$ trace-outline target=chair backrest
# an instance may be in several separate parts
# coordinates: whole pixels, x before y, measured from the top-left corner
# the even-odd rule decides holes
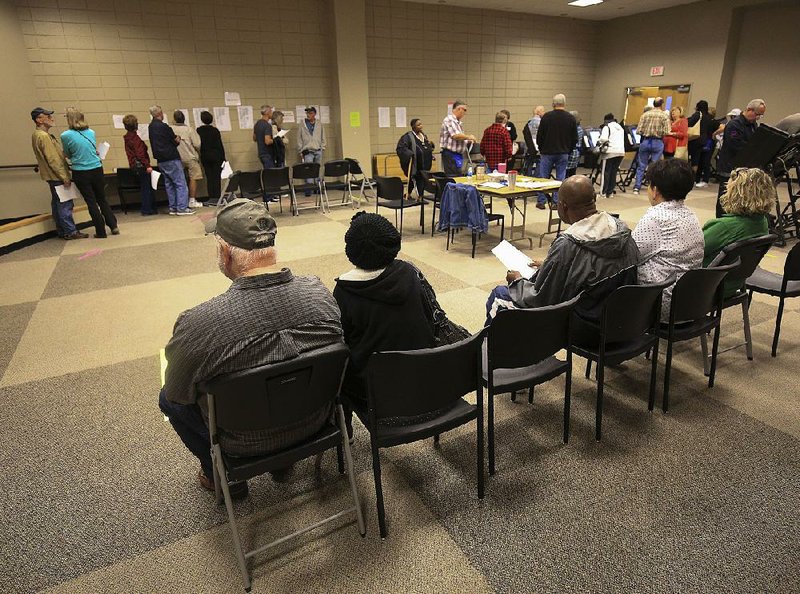
[[[224,188],[224,193],[236,193],[239,189],[239,181],[241,173],[240,171],[235,171],[228,180],[227,184]]]
[[[581,292],[580,299],[575,308],[575,313],[584,320],[595,323],[599,326],[605,302],[614,290],[622,286],[637,284],[638,274],[637,265],[632,265],[594,283]]]
[[[335,160],[333,161],[329,161],[324,164],[323,173],[324,177],[333,177],[335,178],[347,176],[351,168],[349,162],[345,160]]]
[[[661,298],[663,290],[672,284],[671,279],[659,284],[639,285],[626,285],[615,289],[605,302],[601,328],[601,332],[604,336],[606,344],[631,341],[641,336],[649,330],[655,328],[660,321]]]
[[[267,168],[262,170],[262,182],[264,190],[279,190],[286,188],[290,185],[289,171],[289,167],[282,167],[278,168]]]
[[[569,301],[546,307],[527,309],[514,309],[499,311],[489,327],[487,333],[488,359],[490,369],[517,368],[535,364],[555,354],[569,345],[569,324],[572,311],[579,299],[580,295]],[[519,337],[534,337],[530,340],[520,341]]]
[[[216,428],[229,431],[247,431],[268,430],[302,422],[328,403],[333,404],[337,398],[349,352],[344,344],[340,343],[304,353],[290,360],[219,376],[198,386],[200,391],[214,396],[209,401],[209,422],[213,418]]]
[[[343,159],[348,162],[349,166],[349,172],[354,175],[364,175],[359,163],[356,159],[350,158]]]
[[[378,198],[382,198],[388,200],[402,200],[404,192],[404,184],[400,177],[384,177],[378,176],[374,178],[377,185],[377,194]]]
[[[140,186],[139,175],[132,168],[117,168],[116,175],[118,189],[128,190],[126,189],[135,190],[139,190]]]
[[[457,343],[436,348],[406,351],[377,352],[370,356],[367,366],[368,398],[376,420],[391,418],[415,417],[447,408],[465,395],[476,390],[480,379],[480,348],[484,335],[483,331]]]
[[[790,251],[786,258],[784,269],[784,281],[800,280],[800,243],[797,243]]]
[[[440,201],[448,183],[455,183],[454,179],[445,175],[441,176],[437,176],[435,179],[436,187],[436,194],[435,199]]]
[[[244,198],[245,194],[250,195],[258,195],[262,193],[261,178],[262,174],[262,170],[257,171],[239,172],[238,179],[238,188]]]
[[[714,310],[720,303],[725,278],[730,271],[736,269],[740,264],[739,259],[727,265],[711,268],[702,268],[689,270],[682,275],[673,288],[670,306],[670,321],[687,321],[700,319]]]
[[[737,241],[725,246],[709,265],[710,268],[732,263],[738,258],[742,260],[738,268],[729,272],[727,279],[733,281],[743,281],[753,274],[763,257],[778,238],[775,234],[761,236]]]
[[[300,179],[304,180],[313,178],[315,179],[319,177],[320,163],[299,163],[292,166],[291,176],[293,180]]]

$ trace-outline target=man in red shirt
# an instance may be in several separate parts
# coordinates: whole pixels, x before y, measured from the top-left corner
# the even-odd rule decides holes
[[[480,145],[481,154],[484,156],[489,170],[492,171],[496,169],[499,163],[506,163],[511,157],[513,153],[512,143],[508,129],[506,127],[507,116],[501,112],[497,112],[495,119],[495,123],[486,129],[483,134]]]

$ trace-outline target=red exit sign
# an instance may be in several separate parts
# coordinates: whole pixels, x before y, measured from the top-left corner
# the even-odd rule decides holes
[[[659,76],[663,76],[664,74],[664,67],[663,65],[661,66],[654,66],[650,68],[650,76],[652,77]]]

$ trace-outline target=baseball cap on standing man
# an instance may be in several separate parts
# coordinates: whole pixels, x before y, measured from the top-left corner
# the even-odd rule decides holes
[[[40,115],[51,115],[55,112],[41,107],[35,107],[31,112],[31,117],[34,122]]]

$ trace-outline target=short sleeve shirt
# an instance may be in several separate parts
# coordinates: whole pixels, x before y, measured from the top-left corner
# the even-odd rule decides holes
[[[265,141],[266,136],[272,137],[272,126],[270,122],[261,119],[254,125],[254,132],[259,156],[264,155],[271,155],[270,150]]]

